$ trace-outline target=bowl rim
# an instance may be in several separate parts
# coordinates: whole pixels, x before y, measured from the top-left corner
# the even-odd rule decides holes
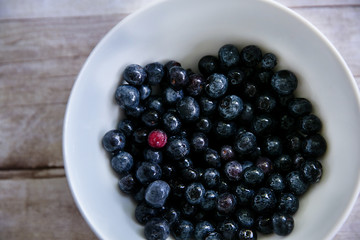
[[[93,232],[98,238],[102,237],[99,230],[93,225],[82,205],[80,204],[78,195],[70,179],[69,168],[68,151],[66,141],[68,132],[67,129],[69,124],[70,118],[69,110],[71,101],[74,97],[75,92],[79,85],[79,81],[84,73],[89,63],[92,56],[96,54],[113,34],[123,25],[145,12],[156,6],[169,2],[174,2],[177,0],[159,0],[147,4],[145,6],[138,9],[126,16],[122,19],[106,33],[91,51],[83,64],[79,73],[76,78],[69,95],[64,116],[62,132],[62,153],[66,178],[71,193],[77,208],[88,225]],[[353,90],[354,95],[357,101],[357,107],[360,113],[360,92],[355,79],[350,69],[343,58],[340,53],[336,48],[324,34],[308,20],[293,10],[278,2],[271,0],[256,0],[261,2],[265,2],[280,10],[285,12],[292,17],[300,21],[315,34],[316,34],[334,55],[341,65],[347,76]],[[351,198],[347,205],[346,209],[341,216],[336,222],[333,229],[327,234],[326,239],[332,239],[341,228],[349,216],[360,194],[360,172],[357,177],[357,182]]]

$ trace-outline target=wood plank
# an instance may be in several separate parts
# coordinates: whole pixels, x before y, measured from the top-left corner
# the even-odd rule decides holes
[[[44,0],[36,0],[28,1],[14,0],[10,1],[6,0],[0,0],[0,19],[29,18],[67,17],[76,16],[103,15],[123,13],[131,13],[138,9],[161,0],[125,0],[121,1],[101,0],[94,1],[88,0],[77,1],[65,0],[54,1]],[[288,7],[301,7],[324,6],[360,5],[359,0],[319,0],[315,1],[311,0],[299,0],[295,1],[289,0],[276,0],[279,2]]]
[[[58,167],[60,168],[41,169],[31,170],[27,169],[23,170],[10,170],[6,169],[4,170],[0,170],[0,180],[7,179],[33,179],[54,178],[58,178],[65,177],[65,171],[63,167]]]
[[[42,179],[22,179],[0,180],[0,239],[87,239],[91,240],[96,238],[80,214],[71,195],[65,177],[60,178]]]

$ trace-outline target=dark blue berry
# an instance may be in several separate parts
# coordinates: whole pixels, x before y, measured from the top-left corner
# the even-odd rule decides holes
[[[270,174],[273,170],[273,163],[270,159],[266,157],[261,157],[261,156],[257,158],[256,162],[256,166],[260,168],[264,172],[265,176],[266,174]]]
[[[220,101],[218,107],[219,115],[226,120],[232,120],[238,117],[242,111],[243,109],[243,102],[241,98],[235,95],[227,95]]]
[[[104,148],[107,152],[112,152],[112,153],[123,150],[125,146],[126,139],[124,134],[119,130],[111,130],[106,133],[105,134],[102,139],[102,144]]]
[[[208,163],[209,166],[217,168],[221,166],[221,161],[220,156],[216,150],[209,148],[205,151],[204,155],[204,159],[206,163]]]
[[[292,158],[293,160],[293,164],[294,170],[298,170],[305,161],[305,159],[301,153],[299,153],[295,154]]]
[[[285,144],[284,144],[288,152],[292,153],[296,153],[301,151],[302,147],[303,138],[304,138],[301,134],[296,132],[293,132],[285,136]]]
[[[139,86],[143,84],[146,79],[147,75],[146,71],[139,65],[135,64],[131,64],[126,67],[123,73],[123,79],[130,84],[133,85]]]
[[[256,219],[255,224],[256,230],[263,234],[269,234],[273,233],[272,217],[267,215],[261,215]]]
[[[163,99],[160,97],[151,96],[146,102],[146,105],[147,109],[152,110],[154,110],[161,114],[164,112],[164,108]]]
[[[180,203],[180,207],[181,213],[183,217],[188,219],[192,219],[198,211],[198,208],[199,206],[191,204],[187,201],[185,200]]]
[[[290,114],[296,117],[302,116],[307,114],[311,113],[312,109],[312,105],[310,101],[308,99],[304,98],[294,98],[288,101],[288,110]]]
[[[145,224],[144,233],[147,240],[166,240],[170,234],[170,230],[168,222],[166,220],[159,218],[154,218]]]
[[[201,240],[205,239],[205,238],[209,233],[214,231],[215,229],[211,223],[207,221],[201,221],[197,223],[195,227],[194,234],[196,240]]]
[[[260,48],[254,45],[250,45],[243,48],[240,53],[240,57],[241,61],[245,66],[249,67],[253,67],[257,65],[261,60],[262,56],[262,52]]]
[[[225,94],[227,90],[228,86],[228,80],[226,76],[222,74],[217,73],[213,73],[215,74],[210,75],[207,80],[207,84],[205,86],[205,91],[208,96],[212,98],[219,98]]]
[[[258,111],[264,113],[269,113],[275,110],[277,104],[276,101],[275,97],[274,97],[270,94],[262,94],[264,95],[260,95],[256,100],[256,106]]]
[[[275,124],[276,124],[274,119],[268,115],[259,115],[255,117],[254,118],[251,123],[251,128],[254,134],[258,135],[265,135],[270,133],[274,128]]]
[[[118,173],[118,174],[122,174],[127,173],[132,169],[133,165],[133,159],[132,155],[127,152],[123,151],[121,151],[112,157],[111,161],[111,165],[114,171]]]
[[[319,182],[322,176],[322,166],[320,162],[316,160],[307,160],[309,161],[305,161],[301,166],[300,171],[304,180],[311,184]]]
[[[189,221],[181,219],[177,222],[174,223],[171,230],[172,234],[176,240],[183,240],[192,239],[194,236],[194,228],[193,224]]]
[[[165,74],[166,72],[167,76],[169,75],[169,71],[172,67],[177,66],[181,67],[181,64],[177,61],[173,60],[169,60],[171,61],[166,62],[164,66]]]
[[[299,131],[303,133],[304,134],[312,134],[320,131],[322,127],[322,123],[320,119],[315,115],[314,114],[310,114],[308,115],[302,116],[299,121]]]
[[[156,127],[159,123],[160,119],[160,115],[157,111],[153,110],[148,110],[144,112],[141,117],[142,122],[148,127]]]
[[[188,84],[189,80],[186,70],[179,66],[174,66],[169,69],[169,82],[171,87],[177,90],[179,90],[186,86]]]
[[[294,221],[292,217],[290,215],[281,213],[274,213],[272,217],[273,230],[275,234],[282,236],[284,236],[289,235],[292,231],[294,227]]]
[[[165,131],[171,134],[175,134],[179,132],[181,132],[180,131],[182,124],[180,120],[180,119],[175,111],[169,111],[162,116],[162,120],[163,126]]]
[[[129,85],[120,85],[116,90],[115,95],[115,99],[118,104],[121,108],[130,108],[134,109],[134,108],[138,107],[138,106],[140,102],[140,94],[137,88],[134,87]]]
[[[225,219],[225,220],[219,223],[218,228],[219,231],[222,235],[224,240],[230,240],[235,239],[239,229],[238,225],[234,220],[230,219]]]
[[[235,68],[228,71],[226,76],[227,76],[229,83],[232,86],[239,86],[243,81],[245,77],[245,73],[240,69]]]
[[[265,138],[262,149],[264,152],[270,156],[278,156],[282,154],[283,146],[282,148],[282,143],[280,138],[276,136],[270,136],[266,138]]]
[[[186,138],[180,137],[173,137],[169,139],[166,147],[166,151],[170,157],[176,160],[179,160],[187,156],[190,152],[190,145]]]
[[[143,128],[140,128],[136,129],[133,133],[133,138],[135,142],[140,144],[143,143],[147,142],[148,134],[149,133],[147,129]]]
[[[183,181],[186,182],[193,182],[197,180],[198,180],[199,176],[199,172],[195,169],[190,167],[188,168],[186,168],[181,171],[181,176]]]
[[[125,111],[126,116],[127,116],[135,118],[139,118],[143,113],[146,109],[144,106],[140,105],[134,108],[126,108]]]
[[[229,161],[234,159],[235,156],[235,152],[232,146],[228,145],[223,145],[220,150],[220,158],[225,161]]]
[[[189,158],[186,158],[178,160],[177,165],[180,169],[188,168],[192,168],[193,167],[193,163],[191,159]]]
[[[237,204],[236,198],[233,194],[229,193],[221,193],[223,194],[219,195],[217,202],[217,210],[221,213],[226,214],[230,213],[236,208]]]
[[[142,162],[136,171],[136,176],[139,181],[143,184],[148,184],[153,181],[161,178],[162,172],[161,168],[158,164],[151,162]]]
[[[217,232],[213,232],[209,233],[206,237],[205,240],[223,240],[223,238],[221,234]]]
[[[202,176],[203,183],[207,188],[211,188],[211,189],[216,187],[219,183],[220,179],[220,175],[219,171],[214,168],[209,168],[205,169],[204,173]]]
[[[240,206],[244,206],[249,205],[252,201],[253,198],[255,194],[255,191],[247,186],[241,184],[237,186],[236,186],[235,190],[235,194],[237,198],[238,202],[238,203]]]
[[[202,209],[203,209],[207,211],[215,209],[217,205],[218,193],[216,191],[212,190],[207,190],[204,195],[203,199],[200,204]]]
[[[279,126],[282,131],[287,132],[288,132],[294,129],[295,127],[296,119],[289,114],[282,114],[279,119]]]
[[[141,187],[140,189],[134,192],[132,196],[136,203],[144,202],[145,198],[145,187]]]
[[[211,131],[212,127],[212,123],[210,119],[206,117],[200,117],[200,119],[196,122],[196,126],[197,130],[198,130],[204,133],[209,133]]]
[[[144,160],[150,162],[154,163],[159,164],[162,162],[163,156],[162,151],[153,149],[151,148],[146,148],[144,151]]]
[[[165,75],[165,72],[164,67],[161,63],[155,62],[153,63],[147,64],[144,68],[147,74],[148,83],[151,85],[156,85],[160,84],[163,79]]]
[[[138,204],[135,209],[135,217],[138,222],[143,225],[144,225],[151,219],[159,215],[159,210],[158,208],[154,208],[149,205],[145,202],[145,201]]]
[[[164,181],[160,180],[156,180],[149,184],[145,191],[145,199],[148,204],[153,207],[158,208],[163,207],[168,197],[170,191],[170,187],[169,184]]]
[[[150,85],[142,84],[144,85],[140,85],[138,88],[140,95],[140,99],[143,101],[147,99],[151,94],[152,93],[152,89]]]
[[[220,68],[220,64],[218,58],[214,56],[208,55],[206,55],[201,58],[198,63],[198,68],[201,73],[205,76],[208,76],[214,73],[219,72]]]
[[[186,187],[185,183],[176,181],[171,183],[171,187],[172,195],[177,196],[175,197],[181,198],[183,197],[186,189]]]
[[[245,82],[244,85],[241,90],[241,95],[242,97],[247,99],[248,100],[252,100],[256,98],[258,96],[259,92],[259,88],[256,83],[252,82]]]
[[[271,86],[272,88],[277,94],[282,95],[288,95],[293,93],[297,87],[298,82],[296,76],[290,71],[286,70],[282,70],[277,72],[273,75],[273,76],[271,80]]]
[[[268,187],[272,189],[274,191],[278,193],[283,191],[285,189],[286,185],[285,181],[282,175],[278,173],[272,173],[268,178],[266,182]]]
[[[255,223],[255,215],[251,209],[247,208],[240,208],[235,212],[236,219],[240,227],[249,229],[253,227]]]
[[[234,145],[234,149],[240,154],[248,154],[252,152],[256,149],[257,145],[257,142],[256,137],[253,133],[249,132],[245,132],[236,137]]]
[[[309,188],[309,184],[303,179],[299,171],[293,171],[286,175],[286,183],[290,191],[296,195],[297,196],[303,195],[308,189]]]
[[[137,189],[138,185],[135,179],[132,174],[128,174],[120,178],[118,184],[119,188],[122,192],[127,193],[127,194],[132,193]]]
[[[236,132],[236,127],[237,127],[235,123],[233,122],[229,122],[219,121],[215,124],[214,128],[216,135],[220,137],[227,138],[234,135]]]
[[[239,120],[244,123],[248,123],[253,119],[254,115],[254,111],[253,106],[249,103],[245,102],[244,104],[243,102],[243,110],[240,114],[239,116]]]
[[[264,54],[261,60],[260,64],[261,68],[269,70],[273,69],[277,64],[277,57],[272,53],[268,53]]]
[[[279,212],[291,215],[294,215],[297,211],[299,207],[299,201],[297,197],[291,193],[282,193],[280,196],[278,206],[278,210]]]
[[[200,204],[204,197],[205,191],[205,189],[201,183],[198,183],[196,182],[191,184],[186,188],[185,195],[186,200],[191,204],[195,205]]]
[[[218,52],[218,56],[220,63],[221,68],[225,70],[228,70],[239,65],[240,61],[240,55],[239,51],[236,46],[235,46],[231,44],[226,44],[220,48]]]
[[[260,168],[256,166],[252,166],[245,169],[244,168],[243,175],[243,179],[245,184],[249,186],[254,187],[259,186],[259,184],[263,181],[264,177],[264,173],[261,168]]]
[[[189,82],[187,86],[186,87],[186,91],[189,95],[194,97],[199,95],[202,93],[205,83],[205,79],[202,75],[198,74],[191,74],[189,77]]]
[[[180,218],[180,213],[176,208],[172,207],[171,208],[166,210],[162,215],[163,218],[167,221],[170,226],[172,226],[173,223],[177,222]]]
[[[206,150],[208,146],[208,138],[204,133],[200,132],[195,132],[197,133],[194,133],[191,139],[191,143],[190,141],[191,146],[195,152],[201,152]]]
[[[287,154],[283,154],[273,160],[275,170],[279,171],[280,172],[289,172],[293,167],[293,162],[292,158],[288,155]]]
[[[200,113],[200,108],[198,103],[193,97],[187,96],[186,96],[177,103],[176,108],[179,115],[182,120],[189,122],[193,122],[199,119]]]
[[[242,172],[243,170],[242,166],[239,162],[234,160],[234,161],[227,162],[224,168],[225,174],[230,181],[236,181],[240,180],[242,176]]]
[[[203,97],[200,98],[199,103],[201,111],[201,114],[205,116],[209,116],[213,114],[216,110],[217,105],[217,101],[203,96]]]
[[[177,172],[176,168],[173,164],[169,163],[166,164],[162,164],[161,169],[162,167],[162,179],[167,181],[172,179],[175,175],[176,177]]]
[[[131,120],[127,119],[122,119],[124,120],[120,120],[118,124],[118,130],[119,130],[127,137],[131,136],[132,135],[135,128],[135,124]]]
[[[177,102],[183,98],[184,96],[183,90],[175,90],[172,88],[169,87],[165,89],[163,94],[164,98],[164,102],[169,105],[171,106],[175,106]]]
[[[327,145],[326,141],[322,135],[318,134],[314,134],[314,135],[307,136],[304,140],[302,148],[304,155],[304,156],[313,157],[320,157],[324,155],[326,151],[327,147]]]
[[[252,205],[252,209],[259,213],[268,212],[274,209],[276,205],[277,201],[275,193],[269,188],[267,188],[263,187],[258,190],[253,199]]]
[[[251,229],[240,229],[238,235],[238,239],[241,240],[255,240],[257,239],[257,235],[256,231],[255,231]]]

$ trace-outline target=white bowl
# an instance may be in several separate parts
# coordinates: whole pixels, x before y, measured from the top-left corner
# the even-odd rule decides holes
[[[197,70],[197,62],[201,56],[208,54],[216,55],[218,48],[227,43],[232,43],[240,47],[249,44],[258,44],[262,49],[276,53],[279,61],[278,69],[288,69],[296,73],[299,80],[298,95],[310,99],[314,104],[315,112],[322,118],[324,125],[323,133],[328,142],[328,151],[323,160],[324,174],[321,182],[315,185],[300,201],[300,208],[295,217],[295,229],[286,239],[329,239],[333,237],[350,212],[359,191],[360,167],[360,124],[359,97],[354,79],[343,59],[327,39],[307,21],[292,11],[272,1],[236,0],[174,0],[159,2],[128,16],[109,32],[93,51],[85,63],[71,92],[64,121],[63,150],[67,178],[74,198],[83,216],[97,236],[102,239],[143,239],[143,229],[133,217],[135,206],[130,199],[120,193],[117,186],[118,179],[111,169],[107,155],[101,145],[101,140],[105,132],[115,128],[120,116],[119,108],[114,102],[114,92],[120,81],[120,75],[126,65],[136,63],[143,65],[156,61],[164,62],[171,59],[181,62],[184,67]],[[279,236],[271,235],[262,239],[277,239]]]

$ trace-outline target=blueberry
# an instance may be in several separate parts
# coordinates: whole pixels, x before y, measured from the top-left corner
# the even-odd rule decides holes
[[[258,190],[253,199],[252,205],[252,209],[259,213],[268,212],[274,209],[277,201],[275,193],[269,188],[268,188],[263,187]]]
[[[181,198],[183,197],[186,189],[186,187],[185,183],[176,181],[172,183],[171,182],[171,187],[172,195],[177,196],[175,197]]]
[[[215,124],[214,129],[216,134],[220,137],[227,138],[235,134],[236,128],[236,124],[233,122],[229,122],[219,121]]]
[[[181,64],[177,61],[173,60],[169,60],[171,61],[166,62],[164,66],[165,74],[166,72],[167,76],[169,75],[169,71],[172,67],[177,66],[181,67]]]
[[[234,149],[240,154],[248,154],[252,152],[256,149],[257,145],[257,142],[256,137],[253,133],[249,132],[245,132],[236,137],[234,145]]]
[[[145,202],[145,201],[138,204],[135,209],[135,217],[138,222],[143,225],[144,225],[153,218],[159,215],[159,208],[154,208],[150,206]]]
[[[223,240],[223,238],[220,233],[216,232],[212,232],[210,233],[206,236],[205,240]]]
[[[125,111],[126,116],[129,116],[135,118],[139,118],[146,109],[144,106],[140,105],[134,108],[126,108]]]
[[[290,215],[281,213],[274,213],[272,217],[272,221],[274,233],[278,235],[283,236],[289,235],[292,231],[294,227],[294,221],[292,217]]]
[[[319,182],[322,176],[322,166],[320,162],[316,160],[310,160],[306,161],[301,165],[300,172],[301,173],[304,180],[311,184]]]
[[[255,223],[255,214],[248,208],[240,208],[235,212],[236,219],[241,227],[249,229],[253,227]]]
[[[249,167],[243,171],[243,179],[245,184],[252,187],[259,186],[259,184],[263,181],[264,177],[264,173],[261,168],[260,168],[256,166],[251,166],[253,167]]]
[[[296,153],[301,151],[302,147],[303,140],[303,136],[299,133],[295,132],[292,132],[285,136],[285,144],[284,144],[288,152],[289,151],[291,153]]]
[[[239,162],[234,160],[227,163],[226,164],[224,168],[225,174],[230,181],[237,181],[241,179],[242,175],[242,166]]]
[[[304,134],[310,134],[315,133],[320,131],[322,127],[322,123],[320,119],[316,115],[312,114],[310,114],[308,115],[302,116],[299,121],[299,130]]]
[[[227,214],[233,212],[237,205],[236,197],[232,194],[227,192],[228,193],[223,193],[220,195],[219,195],[217,203],[217,209],[220,213]]]
[[[216,189],[219,193],[224,193],[229,191],[230,189],[229,183],[227,179],[222,178],[221,177],[218,185]]]
[[[163,126],[165,131],[172,134],[176,134],[176,133],[180,132],[182,125],[181,121],[176,112],[172,111],[168,111],[162,116],[162,120]]]
[[[199,206],[191,204],[187,201],[185,200],[180,203],[180,207],[181,213],[184,218],[193,218],[198,211],[198,208]]]
[[[147,77],[147,74],[145,70],[139,65],[135,64],[131,64],[126,67],[123,73],[123,79],[130,84],[133,85],[139,86],[143,84]]]
[[[289,189],[289,190],[297,196],[303,195],[308,189],[309,188],[309,184],[303,179],[299,171],[293,171],[286,175],[286,182]]]
[[[118,184],[119,189],[124,193],[125,193],[129,194],[134,192],[137,188],[137,183],[135,179],[132,174],[128,174],[120,178]]]
[[[234,159],[235,155],[235,153],[233,147],[229,145],[223,145],[220,150],[220,158],[225,161],[229,161]]]
[[[179,90],[186,86],[188,84],[189,80],[186,70],[179,66],[174,66],[169,69],[169,80],[170,86],[176,90]]]
[[[245,82],[244,85],[241,90],[241,96],[246,99],[248,100],[252,100],[256,98],[258,96],[259,92],[259,88],[256,83],[252,82]]]
[[[202,96],[199,101],[200,108],[201,110],[201,114],[205,116],[207,116],[211,115],[216,111],[217,105],[217,101],[206,97]]]
[[[285,181],[281,174],[277,173],[272,173],[268,178],[266,182],[268,187],[272,189],[273,191],[277,193],[281,192],[285,189],[286,185]]]
[[[231,240],[236,238],[237,233],[239,229],[238,225],[234,220],[230,219],[225,219],[225,220],[219,223],[218,228],[219,231],[222,235],[224,240]]]
[[[123,119],[119,121],[118,126],[118,130],[119,130],[127,137],[131,136],[132,135],[135,128],[135,124],[131,120],[127,119]]]
[[[297,153],[292,157],[293,161],[293,166],[295,170],[298,170],[305,161],[305,159],[301,153]]]
[[[228,80],[226,76],[222,74],[216,73],[214,73],[207,78],[207,83],[205,86],[205,91],[208,96],[212,98],[218,98],[222,96],[226,93],[228,86]]]
[[[265,174],[270,174],[273,170],[273,163],[269,158],[265,157],[258,157],[256,161],[256,166],[260,168],[264,173]]]
[[[180,169],[188,168],[192,168],[193,167],[193,163],[191,159],[189,158],[183,158],[185,159],[178,160],[177,165]]]
[[[304,140],[302,148],[304,155],[304,156],[313,157],[320,157],[324,155],[327,149],[327,145],[326,141],[322,135],[318,134],[314,134],[314,135],[307,136]]]
[[[205,169],[204,173],[202,176],[203,183],[207,188],[211,188],[211,189],[216,187],[219,183],[220,179],[220,174],[218,170],[214,168],[209,168]]]
[[[151,110],[155,110],[157,112],[161,114],[164,112],[164,108],[163,99],[160,97],[151,96],[146,102],[146,105],[147,109]]]
[[[243,171],[248,168],[254,166],[254,163],[250,161],[246,161],[248,160],[244,161],[243,160],[242,165]]]
[[[179,160],[187,156],[190,152],[190,145],[186,138],[180,137],[173,137],[169,139],[167,144],[166,151],[170,157],[171,157],[176,160]]]
[[[266,70],[262,69],[257,71],[256,71],[253,77],[254,77],[253,81],[257,84],[259,85],[259,87],[267,91],[270,86],[271,79],[274,73],[274,72],[270,70]]]
[[[240,55],[239,51],[236,46],[235,46],[231,44],[226,44],[220,48],[218,52],[218,56],[220,63],[221,68],[225,70],[226,70],[230,69],[239,65],[240,61]]]
[[[209,133],[211,131],[212,127],[212,123],[210,119],[206,117],[200,117],[198,121],[196,122],[196,126],[197,130],[198,130],[204,133]]]
[[[278,156],[283,153],[282,152],[283,149],[281,140],[279,137],[275,136],[270,136],[266,138],[265,138],[262,149],[264,152],[270,156]]]
[[[282,114],[279,119],[279,126],[280,130],[285,131],[283,132],[288,132],[292,130],[294,130],[296,121],[296,119],[289,114]]]
[[[211,223],[207,221],[201,221],[197,223],[195,227],[194,234],[196,240],[203,240],[209,233],[214,231],[215,229]]]
[[[176,108],[179,115],[182,120],[189,122],[193,122],[199,119],[200,113],[200,108],[198,103],[193,97],[187,96],[186,96],[177,103]]]
[[[216,191],[212,190],[207,190],[204,195],[203,199],[200,204],[202,209],[203,209],[207,211],[215,209],[217,205],[218,193]]]
[[[148,83],[151,85],[156,85],[160,84],[163,79],[165,75],[165,71],[164,67],[161,63],[155,62],[153,63],[147,64],[144,68],[147,74]]]
[[[271,80],[271,86],[272,88],[277,94],[282,95],[288,95],[293,93],[297,87],[297,83],[298,83],[296,76],[290,71],[286,70],[283,70],[276,72],[273,76]]]
[[[186,91],[189,95],[194,97],[200,95],[202,92],[205,84],[205,80],[203,76],[199,74],[191,74],[189,77],[189,83],[186,87]]]
[[[268,115],[259,115],[255,117],[254,118],[251,123],[251,128],[254,134],[259,135],[265,135],[271,133],[274,128],[276,124],[274,119]]]
[[[118,105],[122,108],[137,108],[140,102],[140,94],[137,88],[134,87],[129,85],[120,85],[116,90],[115,95],[115,99]]]
[[[235,194],[237,198],[238,202],[238,203],[240,206],[244,206],[249,205],[252,201],[252,200],[255,195],[255,191],[247,186],[241,184],[237,186],[236,186],[235,190]]]
[[[290,114],[296,117],[302,116],[307,114],[311,113],[312,109],[312,105],[310,101],[308,99],[304,98],[294,98],[288,101],[288,110]]]
[[[206,55],[201,58],[198,63],[198,68],[201,73],[205,76],[208,76],[214,73],[219,72],[220,68],[220,64],[218,58],[214,56],[208,55]]]
[[[269,69],[270,70],[274,68],[277,64],[277,57],[272,53],[268,53],[264,54],[260,62],[260,64],[261,68],[265,69]]]
[[[168,197],[170,191],[170,187],[169,184],[164,181],[160,180],[156,180],[149,184],[145,191],[145,199],[148,204],[153,207],[158,208],[163,207]]]
[[[191,204],[195,205],[200,204],[204,197],[205,191],[205,189],[201,183],[198,183],[196,182],[191,184],[186,188],[185,195],[186,200]]]
[[[136,203],[144,202],[145,198],[145,187],[141,187],[140,189],[134,192],[132,196]]]
[[[176,208],[172,207],[168,209],[162,214],[162,216],[169,224],[169,226],[173,226],[171,225],[178,221],[180,217],[180,213]]]
[[[141,117],[142,122],[148,127],[156,127],[159,123],[160,119],[160,115],[157,111],[153,110],[148,110],[144,112]]]
[[[175,223],[174,223],[171,230],[172,234],[176,240],[181,240],[192,239],[194,236],[194,228],[193,224],[189,221],[182,219]]]
[[[147,142],[148,137],[148,133],[149,133],[147,129],[143,128],[140,128],[136,129],[133,133],[133,138],[135,142],[141,144]]]
[[[133,165],[133,159],[132,155],[127,152],[123,151],[121,151],[112,157],[111,161],[111,165],[114,171],[118,173],[118,174],[122,174],[127,173],[132,169]]]
[[[242,111],[243,109],[243,102],[241,98],[235,95],[227,95],[220,101],[218,107],[219,115],[226,120],[232,120],[238,117]]]
[[[279,171],[280,172],[289,172],[293,167],[293,162],[292,158],[288,155],[287,154],[283,154],[276,158],[275,158],[274,162],[274,166],[275,170]]]
[[[296,213],[299,207],[299,201],[297,197],[291,193],[282,193],[280,196],[278,206],[278,211],[281,213],[292,215]]]
[[[169,105],[172,106],[176,105],[176,103],[184,97],[184,95],[183,90],[175,90],[172,88],[169,87],[165,89],[163,94],[164,98],[164,102]]]
[[[241,69],[235,68],[228,71],[226,76],[227,76],[229,83],[232,86],[238,86],[242,83],[245,78],[245,74]]]
[[[188,168],[186,168],[181,171],[181,176],[183,181],[188,182],[193,182],[197,180],[198,180],[199,176],[199,172],[195,169],[190,167]]]
[[[250,103],[244,102],[243,105],[243,111],[241,112],[239,116],[239,120],[240,120],[244,123],[248,123],[253,119],[254,115],[254,109],[252,105]]]
[[[162,179],[167,181],[172,179],[175,175],[176,177],[177,171],[176,167],[172,164],[170,163],[166,163],[168,164],[162,164],[161,168],[162,170]]]
[[[217,151],[213,149],[209,148],[205,151],[204,158],[205,162],[208,163],[209,166],[218,168],[219,167],[221,166],[221,160],[219,155]]]
[[[159,218],[154,218],[147,222],[144,229],[144,233],[147,240],[163,240],[167,239],[170,233],[170,230],[168,222],[166,220]]]
[[[161,178],[162,172],[161,168],[158,164],[151,162],[142,162],[136,171],[136,178],[143,184],[148,184],[153,181]]]
[[[263,234],[269,234],[273,233],[272,217],[267,215],[261,215],[256,219],[255,224],[256,230]]]
[[[111,130],[106,133],[105,134],[102,139],[102,144],[104,148],[107,152],[111,152],[114,153],[114,152],[123,150],[125,146],[126,138],[122,131],[118,130]]]
[[[262,52],[260,48],[254,45],[250,45],[243,48],[240,53],[240,57],[241,61],[245,66],[249,67],[253,67],[257,65],[261,60],[262,56]]]
[[[200,132],[195,132],[192,137],[190,142],[191,146],[195,152],[201,152],[206,150],[208,146],[208,138],[204,133]]]
[[[153,149],[151,148],[146,148],[144,151],[144,160],[150,162],[154,163],[159,164],[162,162],[163,156],[162,151]]]
[[[264,113],[269,113],[273,111],[276,107],[277,103],[276,104],[276,99],[270,94],[262,94],[264,95],[260,95],[256,100],[256,106],[258,111]]]
[[[152,91],[152,90],[151,86],[146,84],[143,84],[138,87],[138,88],[140,95],[140,99],[144,101],[145,100],[151,95]]]
[[[251,229],[240,229],[238,235],[238,239],[241,240],[255,240],[257,239],[257,235],[256,231],[255,231]]]

